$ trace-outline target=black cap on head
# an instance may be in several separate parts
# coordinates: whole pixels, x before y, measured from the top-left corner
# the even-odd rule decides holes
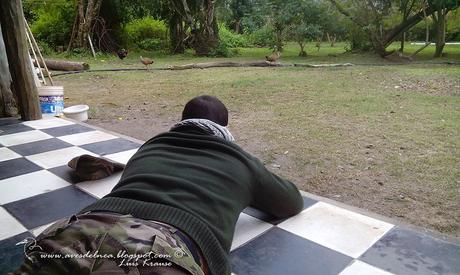
[[[225,105],[217,98],[213,96],[206,95],[202,95],[194,98],[186,104],[182,113],[182,120],[189,119],[207,119],[212,121],[220,125],[224,126],[228,126],[228,111]]]

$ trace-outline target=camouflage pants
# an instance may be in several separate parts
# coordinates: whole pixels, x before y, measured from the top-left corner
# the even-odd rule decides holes
[[[207,265],[201,252],[189,237],[173,227],[163,223],[135,218],[130,215],[123,215],[106,212],[92,212],[61,220],[54,224],[37,237],[36,242],[30,242],[26,248],[26,258],[24,264],[13,274],[147,274],[164,275],[186,274],[201,275],[208,274]]]

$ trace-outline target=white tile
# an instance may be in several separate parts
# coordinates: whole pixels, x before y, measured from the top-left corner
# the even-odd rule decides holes
[[[0,207],[0,240],[2,240],[16,235],[24,232],[28,230],[21,224],[2,207]]]
[[[99,131],[90,131],[88,132],[81,133],[57,137],[60,139],[71,144],[76,145],[83,145],[87,144],[92,143],[118,138],[118,137],[110,134]]]
[[[84,190],[89,193],[99,198],[101,198],[109,193],[118,182],[121,177],[122,172],[120,172],[100,180],[92,181],[88,181],[82,182],[77,184],[77,187]]]
[[[36,195],[51,191],[60,188],[65,187],[71,185],[69,183],[46,170],[41,170],[41,171],[30,173],[15,177],[5,179],[0,181],[0,203],[4,204],[19,200]]]
[[[73,158],[81,155],[86,154],[94,156],[98,156],[98,155],[78,147],[70,147],[61,149],[28,156],[25,158],[46,169],[47,169],[59,166],[66,165]]]
[[[273,225],[262,221],[244,213],[241,213],[237,222],[231,248],[233,250],[254,238],[258,236],[272,227]]]
[[[31,231],[31,232],[36,238],[39,235],[46,229],[50,226],[56,222],[53,222],[45,225],[43,225],[38,227],[32,230]]]
[[[343,270],[339,275],[393,275],[393,273],[388,272],[368,264],[357,260],[355,262]]]
[[[375,219],[322,202],[319,202],[295,216],[278,225],[281,228],[322,245],[352,257],[357,258],[369,248],[389,230],[394,226],[394,225]]]
[[[24,122],[23,124],[30,127],[37,129],[44,129],[69,125],[76,124],[74,123],[66,120],[48,116],[44,116],[43,119],[31,121]]]
[[[22,156],[7,148],[3,147],[4,148],[0,148],[0,161],[4,161],[14,159],[19,158]]]
[[[38,130],[31,130],[33,131],[29,131],[12,134],[0,136],[0,144],[1,144],[5,146],[12,146],[21,144],[26,143],[38,141],[52,138],[52,136]]]
[[[134,149],[126,151],[108,155],[104,155],[104,158],[107,158],[120,163],[126,164],[132,156],[136,153],[138,149]]]

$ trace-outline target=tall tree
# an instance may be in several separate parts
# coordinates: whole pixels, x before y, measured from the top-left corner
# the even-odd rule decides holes
[[[429,5],[434,8],[435,11],[433,12],[432,17],[435,24],[435,39],[436,49],[433,57],[441,57],[445,44],[446,40],[446,25],[447,15],[450,11],[455,9],[459,7],[460,1],[452,0],[428,0]]]
[[[89,40],[87,39],[91,37],[91,29],[95,20],[99,13],[100,8],[103,0],[78,0],[77,5],[77,12],[69,44],[69,49],[74,48],[87,48],[89,44]]]
[[[291,15],[289,31],[293,39],[299,44],[300,48],[299,56],[307,56],[307,52],[305,50],[305,43],[309,41],[321,39],[323,35],[323,24],[326,20],[325,11],[324,6],[321,6],[317,1],[307,0],[297,1],[298,3],[296,10],[293,10]]]
[[[427,9],[422,9],[408,17],[405,21],[388,28],[384,28],[383,20],[385,15],[389,12],[392,4],[391,0],[370,0],[366,1],[356,0],[328,0],[344,15],[365,31],[365,32],[375,51],[376,52],[383,57],[391,53],[386,50],[387,47],[405,32],[413,27],[427,16],[430,16],[437,11],[437,6],[430,0]],[[442,7],[448,10],[443,12],[445,13],[458,7],[460,0],[447,0],[450,4]]]
[[[190,30],[189,42],[194,49],[197,55],[209,55],[214,53],[219,43],[218,26],[215,11],[215,0],[170,0],[174,9],[184,20],[186,25]]]
[[[416,8],[420,6],[420,0],[399,0],[399,6],[398,8],[401,14],[402,19],[401,22],[406,22],[410,15],[415,9]],[[401,36],[401,42],[399,51],[402,53],[404,52],[404,49],[406,37],[406,32],[403,32]]]

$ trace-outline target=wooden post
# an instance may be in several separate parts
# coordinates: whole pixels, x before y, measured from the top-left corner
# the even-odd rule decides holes
[[[5,51],[5,47],[1,33],[1,24],[0,26],[0,117],[8,117],[13,116],[17,114],[17,110],[15,108],[15,103],[12,92],[10,88],[11,82],[10,72],[9,71],[7,57]]]
[[[2,27],[3,38],[5,43],[6,53],[8,58],[13,90],[18,100],[18,106],[23,120],[32,120],[41,119],[41,114],[37,89],[33,79],[33,71],[30,64],[26,36],[26,30],[22,5],[21,0],[10,0],[8,1],[0,1],[0,23]]]

